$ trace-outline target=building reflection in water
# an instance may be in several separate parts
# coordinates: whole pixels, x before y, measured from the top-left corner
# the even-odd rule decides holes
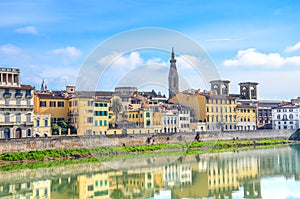
[[[87,171],[82,171],[85,167],[79,168],[82,172],[68,172],[64,174],[63,170],[67,168],[62,168],[61,175],[54,175],[50,177],[43,176],[43,169],[38,170],[40,173],[38,178],[34,179],[12,177],[11,173],[1,173],[0,188],[0,199],[33,199],[37,198],[42,199],[71,199],[94,198],[102,199],[117,198],[131,199],[132,198],[158,198],[163,195],[168,198],[233,198],[233,193],[243,189],[243,198],[262,198],[262,193],[260,181],[262,177],[279,176],[284,176],[289,179],[299,180],[300,172],[300,145],[294,145],[290,147],[261,150],[254,150],[247,152],[211,154],[205,156],[197,155],[182,156],[172,163],[165,165],[156,164],[155,169],[148,164],[127,166],[123,164],[122,170],[117,170],[101,167],[94,165],[95,168]],[[28,171],[20,171],[20,176],[26,176]],[[150,162],[142,160],[141,162]],[[121,160],[118,164],[122,164]],[[89,165],[90,169],[93,165]],[[52,171],[56,169],[52,167]]]

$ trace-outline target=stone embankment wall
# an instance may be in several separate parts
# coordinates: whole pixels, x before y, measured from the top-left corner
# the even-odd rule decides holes
[[[196,133],[178,133],[174,134],[146,134],[109,137],[105,136],[94,136],[72,137],[62,137],[40,138],[28,138],[20,139],[0,140],[0,153],[13,152],[17,152],[37,150],[54,149],[64,149],[87,148],[95,148],[101,146],[126,146],[155,144],[166,143],[190,142],[195,140]],[[214,132],[200,133],[200,139],[204,141],[213,140],[247,139],[255,140],[264,139],[289,139],[291,135],[295,134],[295,130],[259,130],[255,131],[231,132]]]

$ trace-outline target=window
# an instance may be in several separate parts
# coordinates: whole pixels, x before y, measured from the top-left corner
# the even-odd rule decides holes
[[[92,185],[88,185],[88,191],[93,191],[94,190],[94,186]]]
[[[38,117],[36,120],[36,126],[39,127],[40,125],[40,119]]]
[[[51,118],[51,123],[53,123],[51,124],[56,123],[57,119],[55,118]]]
[[[29,98],[27,101],[27,106],[31,106],[31,100]]]
[[[104,126],[107,126],[107,120],[104,120]]]
[[[40,101],[40,107],[46,107],[46,101]]]
[[[30,137],[31,135],[31,129],[28,129],[27,132],[27,137]]]
[[[93,117],[87,117],[87,123],[93,123]]]
[[[290,114],[289,117],[290,120],[294,119],[293,118],[293,114]]]
[[[9,123],[10,121],[10,114],[8,113],[6,114],[5,115],[5,123]]]
[[[9,99],[5,98],[5,106],[9,106]]]
[[[95,120],[95,126],[98,126],[98,122],[99,121]]]
[[[102,120],[99,120],[99,125],[102,126]]]
[[[280,119],[281,118],[279,114],[277,115],[277,119]]]
[[[44,120],[45,126],[46,128],[49,124],[48,123],[48,118],[45,118]]]
[[[16,101],[16,105],[19,106],[21,105],[21,99],[17,98]]]
[[[93,101],[89,100],[91,101],[88,101],[88,106],[93,106]]]
[[[21,114],[16,114],[16,122],[19,123],[21,122]]]
[[[58,101],[58,107],[64,107],[64,102],[62,101]]]
[[[26,97],[31,97],[31,90],[26,90]]]
[[[50,101],[50,107],[56,107],[56,101]]]
[[[146,122],[146,126],[150,126],[150,120],[147,120]]]
[[[26,122],[29,123],[31,122],[31,114],[27,114],[26,117]]]

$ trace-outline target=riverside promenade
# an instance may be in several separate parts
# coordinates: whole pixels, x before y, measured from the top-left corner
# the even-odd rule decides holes
[[[133,146],[138,145],[161,144],[170,143],[191,142],[195,141],[196,133],[192,132],[190,133],[157,134],[136,134],[126,135],[104,136],[64,136],[62,137],[56,136],[45,138],[28,138],[18,139],[0,140],[0,154],[5,153],[22,152],[26,152],[34,150],[59,149],[67,149],[90,148],[96,148],[102,146]],[[257,130],[255,131],[245,131],[223,132],[203,132],[199,134],[200,141],[230,140],[234,139],[245,140],[279,139],[286,140],[293,138],[299,140],[300,136],[299,131],[293,130]]]

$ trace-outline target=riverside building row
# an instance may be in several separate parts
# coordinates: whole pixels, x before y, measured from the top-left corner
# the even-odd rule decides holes
[[[20,69],[0,67],[0,139],[32,137],[40,137],[72,135],[80,136],[85,135],[135,134],[191,132],[236,131],[246,131],[260,129],[298,129],[300,117],[299,110],[299,98],[288,102],[258,99],[258,82],[240,82],[240,94],[230,94],[230,80],[214,80],[210,82],[212,88],[208,91],[203,91],[191,89],[179,92],[179,81],[174,50],[172,48],[169,76],[169,98],[159,92],[157,93],[153,90],[149,92],[138,91],[137,87],[116,87],[114,91],[76,91],[75,86],[68,86],[62,91],[50,91],[43,80],[39,91],[29,85],[20,84]]]

